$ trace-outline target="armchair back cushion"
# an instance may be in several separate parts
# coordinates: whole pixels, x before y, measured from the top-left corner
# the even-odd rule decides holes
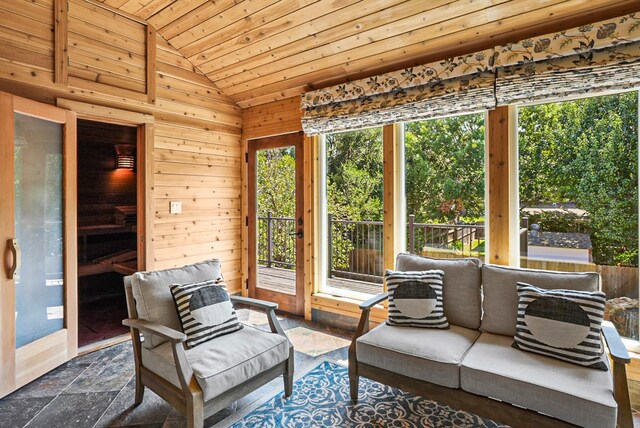
[[[480,329],[484,332],[515,337],[516,329],[518,301],[517,282],[532,284],[541,289],[562,289],[593,292],[599,291],[600,283],[600,275],[596,272],[558,272],[508,267],[484,264],[482,268],[483,293],[484,297],[482,305],[484,313]]]
[[[436,259],[405,253],[400,253],[396,260],[396,270],[401,271],[413,271],[440,270],[444,271],[443,288],[443,296],[444,314],[450,324],[473,329],[479,329],[481,320],[481,277],[480,260],[476,258]]]
[[[135,299],[138,318],[169,327],[178,331],[182,331],[181,325],[170,289],[170,285],[204,281],[209,280],[222,280],[221,268],[219,260],[215,259],[178,268],[147,272],[138,272],[131,276],[132,293]],[[147,333],[143,333],[144,337],[143,348],[153,348],[165,342],[165,340]]]

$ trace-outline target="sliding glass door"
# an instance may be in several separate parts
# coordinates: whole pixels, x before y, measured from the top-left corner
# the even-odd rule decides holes
[[[2,168],[0,175],[0,237],[4,246],[4,270],[0,278],[0,334],[2,350],[0,354],[0,398],[77,355],[76,261],[75,186],[75,115],[64,110],[5,94],[0,94],[0,164]]]

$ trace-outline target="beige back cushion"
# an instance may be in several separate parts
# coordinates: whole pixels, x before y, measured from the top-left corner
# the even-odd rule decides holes
[[[443,302],[445,315],[450,324],[475,329],[480,328],[481,312],[481,277],[480,260],[476,258],[438,259],[419,256],[407,253],[400,253],[396,260],[396,270],[401,271],[420,271],[436,269],[444,271],[443,288]]]
[[[212,279],[222,279],[221,269],[219,260],[215,259],[182,267],[156,271],[138,272],[131,276],[132,291],[136,302],[136,308],[139,318],[180,331],[182,330],[173,298],[169,286],[175,283],[181,284],[202,281]],[[143,333],[145,339],[142,345],[146,348],[153,348],[167,341],[156,336]]]
[[[527,283],[543,289],[563,289],[583,291],[598,291],[600,286],[600,275],[595,272],[559,272],[498,266],[485,264],[482,268],[483,294],[483,314],[481,330],[485,332],[509,336],[514,336],[516,332],[517,312],[518,303],[517,282]]]

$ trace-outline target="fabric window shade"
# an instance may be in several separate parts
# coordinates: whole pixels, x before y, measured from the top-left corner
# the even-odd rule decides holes
[[[587,94],[632,89],[640,87],[640,74],[638,69],[640,58],[640,14],[632,14],[528,39],[494,48],[494,64],[496,76],[496,97],[497,105],[503,105],[543,101],[550,102],[563,100]]]
[[[337,103],[328,104],[312,108],[304,114],[302,120],[303,128],[307,134],[327,133],[366,128],[409,120],[434,118],[495,108],[494,84],[495,78],[494,73],[481,73],[474,75],[461,77],[414,87]]]
[[[494,51],[491,49],[380,75],[343,84],[321,89],[303,94],[301,104],[303,112],[302,123],[304,131],[308,134],[327,133],[366,128],[417,118],[425,119],[491,108],[495,107],[494,86],[495,76],[490,67]]]
[[[632,14],[492,48],[487,50],[401,70],[305,93],[301,100],[303,130],[308,134],[326,133],[365,128],[403,121],[420,120],[467,113],[509,104],[542,101],[556,101],[581,95],[609,91],[640,88],[640,14]]]

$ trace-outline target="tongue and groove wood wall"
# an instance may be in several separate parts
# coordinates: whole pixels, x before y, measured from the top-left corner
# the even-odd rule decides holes
[[[203,75],[196,72],[190,62],[160,36],[154,36],[156,61],[151,65],[155,71],[155,102],[150,102],[145,94],[146,68],[141,61],[145,56],[143,35],[127,17],[116,18],[106,9],[98,9],[92,4],[70,0],[68,46],[68,84],[55,84],[55,25],[54,0],[0,0],[0,90],[54,105],[59,97],[91,104],[150,114],[154,117],[153,171],[154,187],[151,193],[154,209],[153,259],[150,264],[154,269],[168,268],[215,257],[223,260],[223,272],[230,291],[240,291],[241,267],[241,162],[243,158],[240,139],[241,129],[241,110]],[[179,215],[169,214],[169,203],[172,199],[182,201],[184,211]]]

